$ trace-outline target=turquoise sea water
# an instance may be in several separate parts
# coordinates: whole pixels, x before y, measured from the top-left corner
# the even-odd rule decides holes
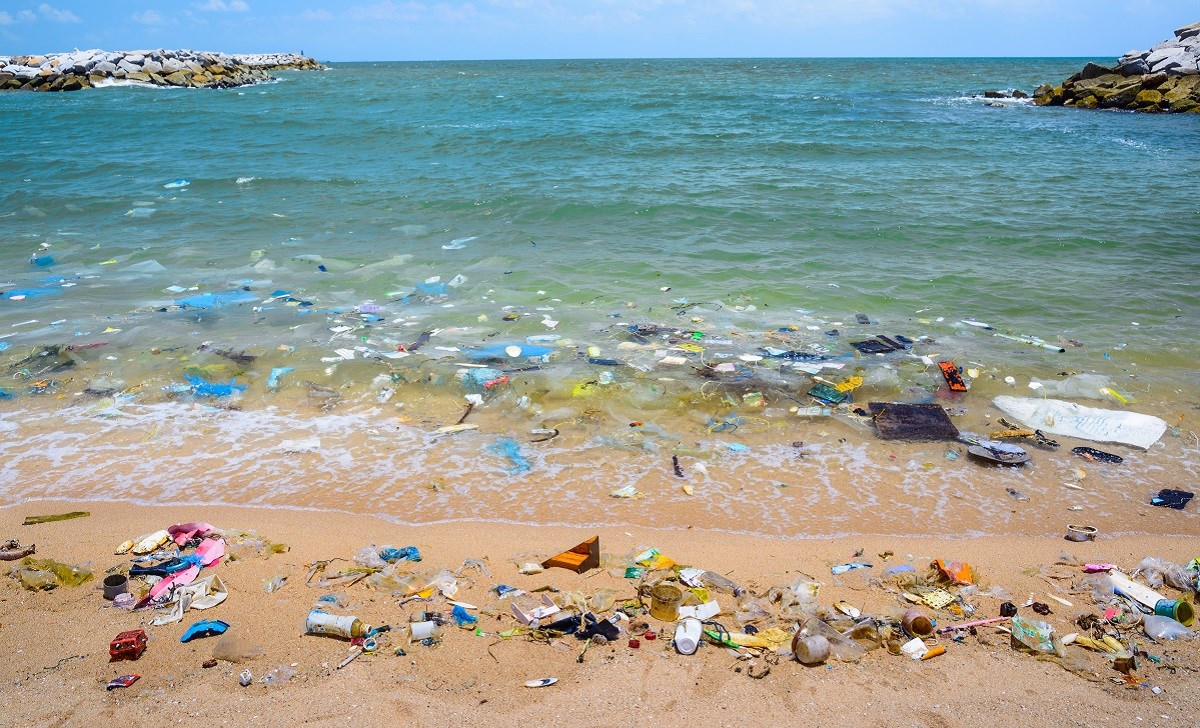
[[[491,362],[511,374],[513,387],[485,391],[494,410],[518,413],[522,427],[556,423],[589,413],[576,387],[615,384],[624,392],[604,405],[614,423],[637,419],[706,385],[695,369],[773,346],[831,357],[868,377],[864,398],[929,401],[942,379],[904,352],[882,359],[855,357],[848,343],[880,333],[932,339],[912,352],[980,369],[979,400],[1038,378],[1090,371],[1110,378],[1114,388],[1156,415],[1196,407],[1200,300],[1200,117],[1089,112],[978,98],[987,89],[1024,89],[1068,76],[1087,59],[658,60],[336,64],[325,72],[284,72],[277,83],[234,90],[169,90],[117,87],[65,94],[0,94],[0,338],[9,413],[74,396],[98,374],[120,379],[128,400],[151,404],[180,399],[187,372],[248,387],[243,400],[318,418],[329,391],[304,391],[305,381],[374,403],[396,389],[411,411],[418,386],[449,393],[457,404],[413,421],[429,426],[452,423],[461,411],[461,349],[559,335],[551,357]],[[755,377],[698,416],[671,411],[704,434],[705,418],[753,391],[766,392],[768,407],[808,404],[809,376],[769,360],[750,364]],[[681,337],[629,340],[627,325],[678,326],[705,351],[671,350],[690,361],[685,368],[657,363]],[[74,345],[75,370],[41,366],[41,346]],[[1068,348],[1061,354],[995,337],[993,333],[1040,337]],[[265,384],[272,367],[293,367],[276,391]],[[401,359],[391,356],[433,331],[421,352]],[[247,351],[256,361],[235,363],[211,350]],[[178,303],[209,293],[222,295],[192,307]]]
[[[1194,182],[1200,167],[1200,124],[1195,117],[1157,117],[1028,107],[993,108],[970,96],[992,88],[1024,88],[1062,78],[1083,62],[1079,60],[744,60],[339,64],[322,73],[288,73],[276,84],[227,92],[113,88],[69,95],[1,95],[0,252],[4,282],[26,289],[48,275],[99,275],[53,298],[0,303],[0,330],[30,318],[68,318],[49,340],[82,326],[77,317],[120,316],[181,297],[161,292],[167,284],[218,290],[244,279],[271,279],[271,285],[343,305],[405,291],[431,275],[468,275],[464,303],[493,288],[498,303],[526,303],[550,288],[579,319],[603,321],[612,302],[744,301],[778,311],[769,323],[789,324],[787,311],[803,307],[837,319],[861,311],[886,320],[926,308],[996,322],[1023,333],[1128,348],[1146,364],[1191,367],[1200,275],[1200,213]],[[143,344],[181,334],[179,319],[138,314]],[[403,253],[413,259],[346,280],[335,268],[377,263]],[[57,265],[41,270],[27,262],[40,243],[51,243]],[[161,274],[121,275],[121,268],[150,259],[167,268]],[[249,269],[256,249],[277,264],[268,276]],[[333,257],[332,275],[295,255]],[[461,238],[474,238],[457,251],[441,248]],[[178,178],[191,182],[184,190],[162,188]],[[669,284],[671,296],[648,296]]]

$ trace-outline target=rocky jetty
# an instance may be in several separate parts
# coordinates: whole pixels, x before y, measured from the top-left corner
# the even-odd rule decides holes
[[[1034,102],[1041,105],[1127,110],[1145,112],[1200,113],[1200,22],[1175,30],[1174,38],[1163,41],[1147,51],[1132,51],[1121,57],[1112,68],[1090,63],[1057,86],[1046,84],[1034,91]]]
[[[77,50],[72,52],[33,56],[0,56],[0,90],[69,91],[124,83],[195,88],[228,88],[271,80],[270,71],[286,69],[323,69],[313,58],[295,54],[245,54],[241,55],[185,50],[116,51]]]

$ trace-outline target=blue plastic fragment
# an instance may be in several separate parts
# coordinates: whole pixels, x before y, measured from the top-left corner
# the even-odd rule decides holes
[[[727,449],[733,452],[744,452],[749,450],[750,448],[745,445],[740,443],[732,442],[725,445]]]
[[[201,397],[221,397],[230,396],[236,392],[244,391],[247,387],[243,385],[236,385],[234,378],[231,378],[228,384],[214,383],[209,382],[198,376],[190,374],[185,374],[185,378],[191,386],[191,390],[194,395]]]
[[[885,571],[885,575],[892,575],[904,572],[914,572],[917,570],[910,564],[900,564],[890,568]]]
[[[62,293],[63,289],[60,287],[48,287],[44,288],[11,289],[1,294],[4,298],[11,299],[18,297],[31,298],[43,296],[57,295]]]
[[[238,290],[224,292],[200,294],[175,300],[176,305],[187,308],[196,308],[209,310],[225,306],[257,301],[258,297],[251,292]]]
[[[275,389],[278,387],[280,378],[285,374],[292,372],[295,369],[291,367],[274,367],[271,371],[268,377],[267,384],[270,389]]]
[[[487,382],[493,381],[505,375],[501,370],[489,367],[475,368],[466,370],[462,376],[464,386],[468,391],[481,392],[485,390]]]
[[[468,359],[477,361],[482,360],[505,359],[537,357],[545,356],[554,352],[554,348],[545,346],[526,344],[501,343],[489,346],[463,350]],[[520,350],[516,357],[510,356],[506,350],[510,347],[515,347]]]
[[[861,569],[872,568],[872,564],[860,563],[849,563],[832,567],[831,570],[832,574],[836,575],[845,573],[852,570]]]
[[[229,624],[220,620],[201,620],[190,626],[181,637],[180,640],[183,644],[194,639],[222,634],[229,628]]]
[[[497,439],[495,443],[488,447],[488,451],[496,455],[508,458],[514,465],[508,472],[512,475],[528,472],[532,466],[530,462],[524,458],[520,451],[520,444],[515,440],[508,437],[502,437]]]
[[[437,296],[449,296],[449,289],[446,283],[441,282],[430,283],[426,282],[416,284],[417,291],[426,295]]]
[[[461,627],[469,627],[475,625],[479,618],[470,614],[466,609],[459,605],[455,605],[452,611],[452,615],[457,625]]]
[[[30,264],[39,267],[47,267],[55,264],[56,262],[53,256],[48,254],[40,255],[35,253],[29,260]]]
[[[416,546],[407,546],[399,548],[390,547],[382,549],[379,553],[380,558],[388,563],[392,563],[405,560],[417,562],[421,561],[421,556]]]

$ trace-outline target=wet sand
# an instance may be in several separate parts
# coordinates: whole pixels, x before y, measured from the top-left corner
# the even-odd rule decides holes
[[[304,586],[305,564],[334,557],[349,558],[366,543],[419,546],[424,559],[414,570],[459,569],[466,558],[484,558],[492,577],[464,571],[456,598],[483,607],[479,627],[490,635],[515,626],[489,588],[500,582],[531,590],[546,585],[587,594],[612,587],[620,600],[634,595],[633,583],[601,569],[580,575],[556,568],[530,577],[518,574],[514,558],[546,557],[599,533],[606,566],[623,565],[626,556],[651,545],[680,562],[719,571],[757,593],[807,574],[823,583],[818,600],[825,607],[844,599],[869,614],[892,614],[902,606],[896,593],[864,581],[862,570],[834,578],[830,566],[850,561],[859,549],[877,568],[907,562],[923,572],[931,558],[967,560],[981,573],[982,586],[1000,586],[1020,604],[1031,594],[1055,610],[1047,619],[1061,633],[1072,632],[1075,614],[1096,611],[1088,596],[1061,591],[1038,572],[1065,552],[1083,562],[1110,561],[1131,570],[1146,554],[1184,563],[1197,555],[1195,536],[1142,534],[1074,544],[1059,537],[1022,535],[940,538],[873,535],[789,540],[682,527],[609,526],[593,529],[466,522],[406,526],[363,515],[245,507],[32,501],[0,509],[1,535],[38,545],[38,556],[91,565],[98,573],[129,560],[111,553],[125,539],[178,522],[203,520],[223,529],[251,529],[291,550],[268,558],[241,558],[216,567],[231,593],[225,603],[204,612],[189,611],[181,623],[149,628],[150,646],[139,661],[108,663],[107,642],[119,631],[144,626],[146,615],[109,608],[95,583],[43,593],[26,592],[11,577],[0,580],[0,634],[9,662],[4,688],[7,725],[81,725],[103,720],[130,725],[181,723],[220,725],[393,725],[400,721],[431,725],[589,725],[666,721],[705,725],[833,724],[902,726],[1053,725],[1187,725],[1200,713],[1194,680],[1200,665],[1200,643],[1155,645],[1141,640],[1162,663],[1143,662],[1144,688],[1116,685],[1119,675],[1094,654],[1069,646],[1094,672],[1092,681],[1011,650],[1007,636],[991,628],[946,645],[947,654],[921,663],[875,650],[855,664],[835,662],[815,668],[779,661],[762,680],[748,677],[746,663],[709,644],[690,658],[676,654],[664,638],[631,650],[625,641],[589,649],[582,663],[577,660],[582,644],[572,637],[540,644],[521,637],[504,641],[449,626],[439,647],[409,644],[396,628],[387,647],[335,671],[348,647],[336,639],[302,635],[305,616],[323,590]],[[245,664],[202,668],[217,638],[178,642],[186,626],[199,619],[221,619],[265,651]],[[351,600],[345,611],[373,624],[401,625],[422,608],[449,610],[444,600],[400,606],[389,594],[359,584],[343,589]],[[93,513],[87,518],[35,526],[19,526],[23,516],[83,509]],[[257,680],[278,664],[294,665],[296,676],[284,685],[265,685]],[[131,688],[105,693],[103,683],[127,672],[143,675]],[[979,617],[997,615],[999,599],[975,597]],[[560,679],[550,688],[526,689],[524,681],[549,675]],[[289,577],[281,591],[265,593],[261,583],[275,576]],[[239,687],[236,674],[247,666],[257,679],[250,687]],[[1071,608],[1045,597],[1048,593],[1075,603]],[[670,627],[650,617],[651,629]],[[893,551],[886,565],[878,556]]]

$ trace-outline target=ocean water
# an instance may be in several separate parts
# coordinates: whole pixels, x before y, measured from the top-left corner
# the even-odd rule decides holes
[[[795,536],[815,511],[828,519],[816,532],[929,529],[928,514],[951,513],[938,532],[1058,529],[1014,515],[1005,489],[1014,483],[1069,507],[1059,483],[1080,481],[1066,448],[1021,471],[990,472],[946,459],[945,446],[882,445],[854,419],[801,420],[788,409],[811,404],[812,374],[765,355],[762,347],[802,352],[837,365],[818,374],[832,383],[863,375],[855,401],[944,401],[964,430],[987,431],[991,394],[1040,394],[1025,385],[1093,373],[1103,385],[1072,389],[1078,402],[1163,416],[1174,429],[1155,452],[1127,455],[1142,466],[1109,473],[1132,488],[1093,493],[1096,519],[1119,519],[1152,488],[1196,475],[1200,276],[1200,119],[1040,108],[1012,99],[988,105],[980,93],[1062,80],[1087,59],[853,60],[794,59],[334,64],[327,72],[281,73],[279,82],[229,91],[115,87],[65,95],[0,94],[0,348],[0,424],[7,429],[0,499],[121,497],[166,502],[201,500],[370,511],[407,521],[492,517],[517,521],[686,523]],[[672,478],[671,453],[716,466],[687,497]],[[880,334],[916,340],[910,351],[862,357],[848,344]],[[972,391],[951,398],[931,360],[952,360],[970,374]],[[484,398],[468,419],[480,429],[450,436],[435,432],[462,416],[466,392]],[[523,473],[493,448],[497,437],[517,437],[532,468]],[[185,376],[246,387],[232,397],[205,397]],[[1179,523],[1158,512],[1116,529],[1176,530]],[[474,385],[461,379],[468,363],[496,368]],[[607,493],[630,484],[647,497],[627,503]],[[83,392],[97,378],[119,394],[107,399]],[[537,428],[561,431],[550,443],[528,443]],[[470,349],[500,347],[493,359],[467,358]],[[994,336],[1033,337],[1065,352]],[[320,445],[289,449],[288,439],[316,437]],[[752,446],[748,454],[727,450],[733,435]],[[988,482],[987,495],[968,496],[963,488]],[[898,511],[926,524],[895,523]],[[714,429],[733,414],[739,428]]]

